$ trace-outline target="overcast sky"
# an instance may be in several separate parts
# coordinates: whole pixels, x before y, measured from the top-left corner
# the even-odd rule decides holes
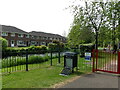
[[[71,4],[70,0],[0,0],[0,12],[1,10],[0,17],[0,24],[5,25],[9,25],[17,27],[23,30],[28,32],[33,31],[41,31],[45,32],[58,34],[62,35],[65,30],[67,34],[68,33],[70,26],[73,20],[73,17],[71,13],[70,14],[70,10],[66,10],[65,8],[69,6]]]

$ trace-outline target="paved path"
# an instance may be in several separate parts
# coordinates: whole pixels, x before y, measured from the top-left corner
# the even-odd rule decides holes
[[[120,85],[120,79],[117,75],[115,75],[107,73],[90,73],[92,74],[88,74],[83,76],[76,80],[61,87],[62,88],[118,88],[118,81]],[[119,78],[119,80],[117,79]]]

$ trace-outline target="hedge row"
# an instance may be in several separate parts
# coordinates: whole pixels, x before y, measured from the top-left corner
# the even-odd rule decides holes
[[[48,52],[47,47],[43,45],[39,46],[31,46],[26,48],[22,47],[24,48],[6,48],[2,53],[2,57],[15,56],[16,56],[19,55],[17,56],[21,55],[26,54],[26,50],[28,54],[43,53],[41,54]]]
[[[20,57],[16,56],[12,56],[4,59],[2,59],[2,68],[5,68],[14,66],[25,65],[26,63],[26,57],[22,57],[18,56]],[[30,64],[41,63],[49,60],[50,58],[50,56],[46,55],[44,57],[39,55],[40,56],[34,55],[30,55],[32,56],[29,56],[28,60],[28,64]],[[54,56],[51,58],[56,58],[59,56]]]

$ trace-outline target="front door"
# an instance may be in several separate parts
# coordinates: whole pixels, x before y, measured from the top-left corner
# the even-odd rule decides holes
[[[14,40],[11,40],[11,47],[14,47]]]

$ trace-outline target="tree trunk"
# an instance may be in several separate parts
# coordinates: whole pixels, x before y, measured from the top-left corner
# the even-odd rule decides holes
[[[98,48],[98,31],[96,29],[96,35],[95,40],[96,38],[95,47],[96,51]]]

